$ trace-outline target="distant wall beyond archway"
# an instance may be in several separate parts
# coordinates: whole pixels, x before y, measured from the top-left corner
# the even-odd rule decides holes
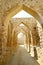
[[[17,41],[18,45],[24,45],[26,42],[26,38],[25,33],[24,35],[21,31],[17,36]]]

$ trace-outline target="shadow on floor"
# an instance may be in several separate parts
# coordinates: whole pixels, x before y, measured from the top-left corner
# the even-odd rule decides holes
[[[34,48],[34,57],[37,61],[38,60],[37,51],[35,46]]]

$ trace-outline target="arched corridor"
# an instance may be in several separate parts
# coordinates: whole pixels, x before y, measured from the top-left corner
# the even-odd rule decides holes
[[[41,0],[1,0],[0,3],[0,65],[43,65],[43,1]]]
[[[3,47],[2,48],[4,49],[2,51],[3,51],[3,57],[2,58],[3,60],[2,61],[3,63],[2,64],[3,65],[5,63],[5,65],[23,65],[24,64],[24,65],[32,65],[33,64],[33,65],[36,64],[37,65],[43,64],[42,60],[43,61],[43,52],[42,51],[43,51],[43,46],[42,46],[43,43],[41,42],[43,40],[42,32],[43,32],[42,27],[41,27],[40,23],[38,23],[38,21],[35,19],[34,18],[26,18],[24,19],[24,18],[15,18],[15,19],[12,19],[9,22],[7,29],[6,29],[6,32],[7,32],[7,37],[6,37],[7,43],[6,44],[3,44]],[[4,60],[5,57],[5,60]],[[20,46],[20,45],[22,45]],[[41,33],[40,32],[41,32]],[[23,45],[24,45],[24,46]],[[22,47],[21,47],[22,46]]]
[[[42,28],[41,25],[40,25],[40,28],[39,27],[38,25],[40,24],[36,21],[36,19],[32,18],[29,19],[29,18],[25,18],[25,19],[23,18],[21,19],[21,18],[15,18],[15,19],[11,19],[9,23],[9,26],[8,26],[8,39],[7,40],[8,43],[7,43],[7,50],[6,53],[10,54],[7,56],[8,58],[7,61],[5,65],[23,65],[24,64],[24,65],[32,65],[33,64],[33,65],[36,64],[36,65],[40,65],[41,62],[39,62],[40,61],[40,57],[42,60],[41,61],[43,60],[43,57],[39,55],[43,55],[43,52],[42,51],[43,51],[43,49],[41,48],[41,45],[40,45],[41,43],[39,43],[40,42],[40,34],[42,34],[40,33],[40,30],[42,31]],[[5,59],[6,59],[6,56]],[[31,21],[29,22],[29,21]],[[39,30],[39,29],[41,29]],[[41,38],[42,39],[42,37]],[[9,55],[11,55],[9,56]],[[13,21],[13,22],[12,21]],[[34,36],[35,35],[35,36]],[[42,51],[41,51],[42,50]],[[5,61],[4,61],[5,62]]]

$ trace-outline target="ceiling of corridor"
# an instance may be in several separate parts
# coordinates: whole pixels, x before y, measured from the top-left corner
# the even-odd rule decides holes
[[[36,21],[38,21],[36,19],[32,18],[13,18],[11,19],[10,20],[10,21],[13,25],[14,29],[18,27],[16,26],[21,26],[19,25],[24,24],[24,26],[26,26],[31,29],[35,27],[37,23]],[[23,27],[22,25],[21,28]],[[25,29],[26,29],[26,28],[25,27]]]
[[[13,53],[13,51],[14,53],[17,45],[17,39],[16,35],[17,35],[21,32],[25,35],[27,35],[27,40],[25,41],[28,41],[28,36],[29,38],[29,44],[30,42],[33,46],[34,48],[35,45],[39,47],[39,44],[41,48],[43,44],[43,28],[42,30],[43,24],[43,0],[0,0],[0,57],[1,61],[0,59],[0,65],[4,65]],[[17,18],[16,16],[18,12],[21,16],[18,17],[20,18]],[[38,51],[38,55],[39,53],[40,52],[42,52],[40,49],[40,51],[39,50],[39,48],[38,50],[39,52]],[[21,17],[23,16],[20,14],[24,13],[23,17]],[[26,16],[25,18],[24,16],[27,15]],[[41,57],[41,54],[40,55]]]
[[[19,12],[14,16],[11,18],[32,18],[34,17],[26,12],[27,11],[22,10]]]
[[[32,8],[33,8],[42,14],[40,15],[43,15],[43,0],[39,1],[41,0],[0,0],[0,7],[1,5],[0,11],[4,12],[7,11],[17,4],[21,5],[24,4],[31,7]],[[3,6],[3,7],[2,8],[2,6]]]
[[[6,16],[11,12],[11,11],[13,7],[15,11],[16,8],[14,7],[19,6],[20,6],[24,4],[25,5],[28,7],[29,7],[33,10],[36,11],[41,17],[43,21],[43,0],[0,0],[0,20],[4,21]]]

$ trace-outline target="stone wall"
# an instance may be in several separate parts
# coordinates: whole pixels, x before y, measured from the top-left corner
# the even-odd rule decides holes
[[[39,43],[40,39],[39,33],[40,34],[38,31],[37,26],[37,20],[33,18],[27,18],[29,19],[24,18],[26,19],[22,19],[18,18],[20,19],[17,18],[15,19],[11,19],[12,24],[13,24],[14,29],[18,27],[17,26],[21,25],[19,24],[25,24],[23,25],[27,26],[24,28],[27,30],[29,31],[30,30],[32,34],[33,41],[33,45],[40,45],[40,41]],[[27,29],[26,28],[26,27],[29,28]],[[12,22],[12,21],[13,21],[14,22]],[[40,27],[41,27],[41,26],[40,25]]]
[[[17,5],[21,6],[23,4],[33,9],[33,10],[37,11],[41,16],[43,18],[43,0],[40,1],[40,0],[37,1],[37,0],[0,0],[0,58],[3,58],[3,55],[7,52],[3,52],[6,51],[6,43],[7,43],[7,38],[6,37],[7,37],[7,24],[6,25],[4,25],[5,20],[7,15],[9,14],[10,11],[9,10],[11,10],[14,7],[14,10],[15,10],[15,7]],[[0,64],[2,62],[2,60],[0,60]],[[4,35],[4,34],[6,34]],[[7,22],[6,22],[7,23]]]

